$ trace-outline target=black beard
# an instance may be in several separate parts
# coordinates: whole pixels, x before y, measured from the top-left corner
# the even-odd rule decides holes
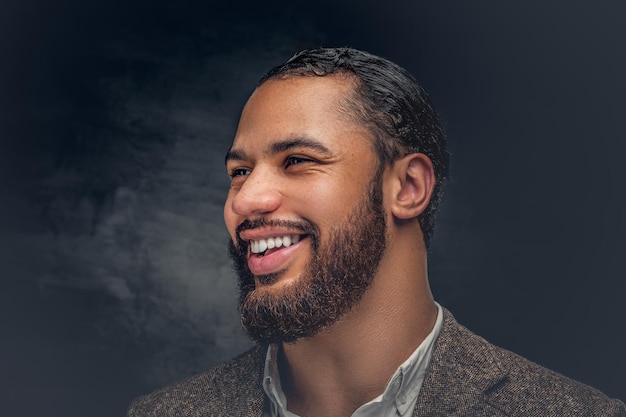
[[[313,257],[308,266],[295,283],[282,289],[279,294],[256,290],[254,277],[247,265],[248,244],[238,238],[237,246],[231,241],[229,247],[234,268],[239,277],[240,290],[239,307],[243,327],[251,338],[260,343],[290,343],[316,334],[321,330],[330,326],[358,304],[373,280],[386,246],[386,224],[382,198],[382,171],[370,182],[367,195],[355,208],[343,226],[339,226],[332,230],[326,244],[320,244],[318,228],[310,222],[269,221],[245,222],[237,228],[237,237],[240,230],[269,225],[290,226],[307,234],[311,241]],[[257,277],[260,282],[270,284],[278,278],[280,273]]]

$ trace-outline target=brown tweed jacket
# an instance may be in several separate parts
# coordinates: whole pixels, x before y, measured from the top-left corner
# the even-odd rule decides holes
[[[622,402],[610,399],[599,391],[544,368],[508,351],[492,345],[457,323],[448,311],[444,309],[444,324],[435,346],[432,360],[415,408],[414,417],[424,416],[519,417],[594,416],[617,416],[626,417],[626,408]],[[209,371],[137,399],[130,405],[128,417],[198,417],[221,416],[262,416],[264,401],[262,382],[266,346],[257,346],[240,356]]]

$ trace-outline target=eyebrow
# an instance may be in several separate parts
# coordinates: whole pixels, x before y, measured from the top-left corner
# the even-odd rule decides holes
[[[273,155],[295,148],[308,148],[319,152],[329,157],[332,153],[328,148],[319,142],[308,137],[297,137],[288,139],[271,144],[269,148],[269,153]],[[232,160],[244,161],[249,159],[244,150],[232,149],[226,153],[225,160],[225,164]]]
[[[272,144],[270,148],[270,153],[275,154],[279,153],[295,148],[307,148],[315,150],[326,155],[331,155],[331,151],[325,146],[319,142],[313,139],[306,137],[299,137],[297,138],[289,139]]]
[[[231,149],[226,153],[225,158],[225,164],[232,160],[239,161],[243,161],[248,159],[244,151],[240,150],[233,150]]]

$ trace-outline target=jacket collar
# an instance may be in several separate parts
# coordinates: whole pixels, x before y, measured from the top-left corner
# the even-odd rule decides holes
[[[495,347],[457,323],[453,316],[448,310],[444,309],[444,321],[442,330],[436,343],[429,369],[415,407],[414,416],[427,416],[490,415],[499,415],[498,410],[489,406],[486,399],[491,391],[506,379],[507,372]]]

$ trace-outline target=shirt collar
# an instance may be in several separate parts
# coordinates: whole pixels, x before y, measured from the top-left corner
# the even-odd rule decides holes
[[[270,400],[271,414],[272,417],[284,417],[287,410],[286,398],[282,389],[278,367],[278,362],[277,358],[278,348],[277,344],[270,344],[267,351],[264,370],[263,389]]]
[[[371,401],[359,407],[353,416],[383,415],[380,410],[392,405],[396,408],[400,416],[409,415],[408,411],[412,411],[414,407],[428,368],[434,347],[434,343],[440,333],[443,323],[443,312],[441,306],[436,302],[438,311],[435,324],[431,332],[410,356],[402,363],[391,377],[383,393]],[[277,345],[270,345],[267,351],[264,370],[263,387],[270,401],[271,409],[271,416],[276,417],[295,416],[286,409],[286,399],[280,383],[277,356],[278,349]]]

